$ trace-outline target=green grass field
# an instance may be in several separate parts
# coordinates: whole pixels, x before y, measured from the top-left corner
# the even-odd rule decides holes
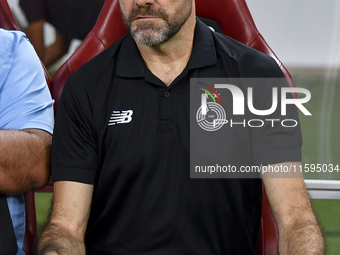
[[[38,234],[39,236],[49,216],[49,213],[51,209],[51,207],[53,195],[52,193],[40,193],[36,192],[35,195],[36,212],[37,222]]]
[[[310,101],[304,105],[312,114],[312,116],[305,116],[300,113],[300,117],[303,137],[304,141],[303,150],[303,160],[302,164],[327,164],[340,165],[340,135],[338,135],[338,128],[340,125],[340,106],[337,102],[340,97],[340,80],[315,79],[309,78],[295,78],[296,86],[308,89],[311,93],[312,97]],[[327,250],[326,255],[340,255],[340,200],[312,200],[313,207],[320,220],[323,229]],[[52,194],[46,193],[36,193],[36,204],[38,229],[40,230],[46,220],[50,207],[52,198]],[[334,172],[330,173],[305,173],[305,179],[335,179],[340,180],[340,172]]]
[[[313,208],[317,213],[319,217],[322,227],[324,235],[326,246],[326,255],[340,255],[340,200],[312,200]]]
[[[308,89],[311,93],[311,100],[307,103],[303,105],[311,112],[312,116],[306,116],[300,112],[299,114],[303,137],[303,148],[302,146],[303,159],[302,164],[331,164],[339,167],[339,171],[315,173],[305,173],[305,179],[319,179],[340,180],[340,137],[338,129],[340,125],[340,106],[337,99],[340,98],[340,79],[334,79],[330,80],[311,78],[294,78],[297,87],[302,87]]]
[[[300,112],[300,118],[303,137],[303,149],[302,147],[303,159],[302,164],[332,164],[340,167],[340,137],[338,129],[340,125],[340,107],[338,100],[340,97],[340,79],[295,78],[294,79],[297,87],[302,87],[308,89],[311,93],[311,100],[307,103],[303,105],[311,112],[312,116],[305,116]],[[312,200],[313,207],[319,216],[324,233],[326,245],[326,255],[340,255],[340,200]],[[315,179],[340,180],[340,172],[332,171],[334,172],[308,173],[304,173],[305,179]]]

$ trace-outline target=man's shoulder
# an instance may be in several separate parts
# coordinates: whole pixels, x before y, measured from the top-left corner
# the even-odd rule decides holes
[[[216,50],[217,54],[223,58],[227,58],[234,63],[235,67],[242,71],[245,76],[254,77],[258,77],[265,73],[270,76],[277,77],[281,77],[282,73],[278,65],[275,60],[271,57],[249,46],[237,41],[230,37],[223,34],[214,32],[213,35]]]
[[[89,85],[93,85],[93,80],[98,80],[98,76],[99,77],[109,70],[112,73],[113,70],[109,68],[111,68],[114,63],[116,55],[125,36],[124,36],[118,40],[110,46],[103,51],[86,62],[75,71],[71,73],[66,82],[65,87],[74,87],[78,88],[80,83],[84,86],[84,85],[88,84]]]
[[[24,38],[26,40],[28,40],[26,36],[23,32],[20,31],[6,30],[0,28],[0,55],[2,59],[5,56],[9,56],[13,54],[16,50],[18,43],[19,45],[20,40]]]
[[[0,39],[1,37],[0,43],[3,44],[12,44],[17,40],[22,37],[26,38],[26,36],[23,32],[14,30],[7,30],[0,28]]]
[[[83,72],[88,73],[89,68],[93,71],[90,73],[101,70],[102,68],[106,66],[112,61],[114,61],[116,54],[119,50],[121,44],[125,36],[124,36],[118,40],[110,46],[83,64],[75,73],[78,72]]]

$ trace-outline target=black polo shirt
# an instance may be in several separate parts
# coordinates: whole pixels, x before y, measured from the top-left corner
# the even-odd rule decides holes
[[[159,255],[188,254],[254,254],[260,228],[261,208],[261,187],[262,183],[260,179],[190,179],[189,164],[189,91],[190,77],[282,77],[281,71],[272,59],[225,36],[213,32],[198,20],[196,27],[193,52],[186,68],[168,87],[149,71],[139,52],[133,39],[129,34],[125,36],[105,51],[91,60],[70,76],[65,86],[58,109],[52,147],[52,177],[54,181],[66,180],[94,184],[93,200],[85,240],[88,254],[155,254]],[[279,148],[276,154],[272,150],[269,156],[272,160],[274,153],[276,162],[301,160],[300,155],[301,140],[299,134],[287,133],[284,146],[290,146],[293,152],[282,157]],[[243,149],[236,141],[232,149],[242,154]]]

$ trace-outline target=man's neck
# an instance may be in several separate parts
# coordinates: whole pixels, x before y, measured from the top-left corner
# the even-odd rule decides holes
[[[158,46],[148,46],[142,45],[137,42],[136,43],[141,55],[150,71],[161,80],[168,86],[169,86],[176,77],[180,75],[186,66],[190,58],[193,47],[193,43],[195,26],[196,22],[194,14],[191,15],[187,21],[182,27],[179,32],[168,41]]]

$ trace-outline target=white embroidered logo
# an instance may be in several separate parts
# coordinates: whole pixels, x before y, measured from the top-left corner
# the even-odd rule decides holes
[[[133,113],[133,111],[131,110],[116,111],[114,110],[111,115],[108,125],[113,125],[127,123],[131,122]]]

